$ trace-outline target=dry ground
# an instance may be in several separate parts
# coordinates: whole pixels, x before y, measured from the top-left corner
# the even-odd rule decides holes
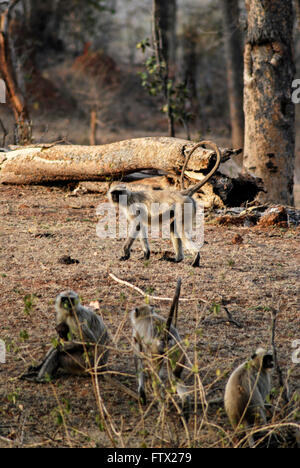
[[[194,299],[189,303],[180,303],[178,327],[182,335],[188,338],[188,352],[192,360],[198,358],[199,374],[208,399],[221,396],[226,382],[226,375],[259,345],[269,346],[270,332],[270,307],[278,307],[280,311],[276,335],[280,364],[286,376],[287,369],[292,369],[289,381],[292,390],[299,389],[300,365],[292,365],[292,341],[300,338],[300,316],[296,301],[299,290],[299,228],[261,230],[256,228],[220,227],[208,215],[205,227],[205,244],[202,250],[202,264],[200,269],[191,269],[188,255],[182,264],[171,264],[160,260],[164,249],[172,250],[168,242],[151,242],[153,254],[149,262],[142,261],[138,243],[131,258],[126,264],[118,261],[122,244],[121,240],[101,239],[96,236],[96,207],[101,200],[98,195],[89,194],[70,198],[70,190],[62,188],[0,186],[0,336],[7,344],[7,364],[0,364],[0,447],[17,446],[77,447],[110,446],[144,447],[209,446],[229,446],[231,431],[221,403],[213,406],[204,414],[201,404],[188,424],[189,442],[177,415],[165,414],[154,404],[145,415],[135,400],[106,382],[100,382],[101,395],[119,435],[114,433],[114,443],[108,436],[98,411],[90,377],[61,377],[52,383],[42,385],[21,381],[19,377],[31,363],[42,357],[55,335],[54,299],[60,291],[70,287],[80,293],[86,305],[93,300],[100,300],[100,312],[119,349],[111,352],[110,367],[124,374],[120,379],[128,387],[135,391],[134,368],[129,339],[130,330],[127,312],[136,304],[144,300],[135,292],[111,280],[108,275],[109,271],[146,291],[161,296],[172,296],[178,275],[183,278],[182,297]],[[226,301],[228,309],[242,328],[228,322],[224,309],[220,306],[221,300]],[[64,254],[78,260],[79,264],[65,265],[58,262]],[[167,314],[167,303],[155,302],[163,315]],[[243,238],[243,244],[233,244],[232,240],[238,232]],[[188,375],[188,382],[192,384],[194,377]],[[200,298],[207,300],[208,305],[201,303]]]

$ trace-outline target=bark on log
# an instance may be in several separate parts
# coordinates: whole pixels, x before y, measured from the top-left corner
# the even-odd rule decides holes
[[[127,174],[147,169],[155,169],[163,171],[169,174],[179,175],[186,156],[195,143],[186,140],[168,137],[147,137],[122,141],[104,145],[94,146],[60,145],[36,145],[17,149],[1,154],[0,167],[0,183],[19,184],[38,184],[65,181],[98,181],[110,179],[118,179]],[[190,159],[187,170],[196,171],[208,171],[214,163],[215,155],[211,149],[198,148]],[[228,160],[231,155],[237,154],[242,150],[233,150],[221,148],[222,162]]]

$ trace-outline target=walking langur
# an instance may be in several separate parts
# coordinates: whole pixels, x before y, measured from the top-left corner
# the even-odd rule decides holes
[[[234,370],[229,379],[226,386],[224,399],[225,409],[233,428],[237,430],[240,426],[246,429],[258,424],[267,424],[265,405],[266,398],[269,394],[271,389],[271,370],[273,367],[273,354],[262,348],[258,348],[251,358],[242,364]],[[253,439],[251,436],[250,445],[253,446]]]
[[[97,372],[105,372],[109,352],[107,346],[109,340],[109,336],[106,328],[101,318],[92,309],[82,306],[78,296],[73,290],[61,292],[57,297],[55,302],[57,330],[60,340],[57,346],[50,349],[42,363],[38,366],[29,368],[27,373],[23,375],[23,378],[31,380],[44,381],[55,376],[56,372],[60,369],[68,373],[79,375],[96,368]]]
[[[169,258],[165,257],[166,260],[178,263],[184,259],[183,247],[193,254],[192,267],[200,267],[200,254],[199,249],[192,240],[190,233],[186,225],[187,221],[185,214],[186,212],[189,216],[188,222],[191,226],[196,214],[196,203],[193,196],[213,175],[219,167],[221,159],[220,149],[213,142],[207,141],[202,141],[194,146],[186,158],[182,171],[181,182],[181,186],[183,186],[183,176],[189,160],[194,151],[200,146],[205,145],[209,146],[216,152],[216,163],[210,172],[206,175],[204,179],[192,187],[181,191],[169,190],[157,190],[132,192],[124,185],[117,185],[111,188],[108,193],[108,197],[110,201],[124,211],[129,223],[129,235],[124,246],[124,254],[119,260],[129,260],[132,246],[136,238],[139,237],[144,254],[144,259],[150,259],[150,249],[148,241],[148,226],[155,225],[161,227],[164,219],[167,219],[170,224],[170,233],[173,246],[175,253],[175,258]]]
[[[179,279],[173,301],[170,310],[169,316],[167,320],[160,316],[155,312],[154,308],[148,305],[142,305],[132,310],[130,316],[133,333],[133,345],[135,364],[138,380],[138,393],[142,404],[146,404],[146,397],[144,385],[144,366],[146,362],[154,380],[158,377],[162,380],[165,367],[167,372],[169,386],[175,386],[177,393],[181,399],[184,419],[188,420],[190,408],[189,396],[186,387],[180,378],[182,373],[185,362],[185,356],[178,330],[172,324],[173,316],[177,309],[181,285],[181,279]]]

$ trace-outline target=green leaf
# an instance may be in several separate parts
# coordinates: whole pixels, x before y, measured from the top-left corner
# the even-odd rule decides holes
[[[21,330],[19,336],[20,334],[20,337],[23,341],[28,340],[29,336],[28,332],[25,330]]]

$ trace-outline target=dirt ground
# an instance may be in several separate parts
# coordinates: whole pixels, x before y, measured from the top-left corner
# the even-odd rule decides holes
[[[144,300],[137,292],[114,281],[108,276],[109,272],[154,295],[169,297],[173,295],[177,277],[182,276],[182,298],[192,299],[179,305],[178,329],[186,339],[187,352],[197,368],[192,375],[186,371],[187,384],[193,385],[194,379],[200,378],[207,400],[221,397],[230,371],[250,355],[257,346],[270,346],[270,310],[273,306],[279,310],[276,339],[279,362],[285,377],[290,369],[289,384],[292,392],[299,389],[300,365],[292,363],[292,342],[300,338],[300,316],[296,298],[299,293],[300,228],[268,229],[217,226],[212,215],[207,213],[205,227],[205,243],[202,249],[201,268],[192,269],[189,254],[181,264],[173,264],[161,260],[164,250],[172,252],[169,241],[151,241],[152,255],[149,261],[140,260],[141,254],[139,243],[134,247],[132,258],[126,262],[118,261],[123,240],[101,239],[96,235],[96,207],[104,199],[94,193],[72,197],[70,189],[55,187],[18,187],[0,186],[0,338],[5,341],[7,349],[6,364],[0,364],[0,447],[122,447],[214,447],[230,446],[231,429],[221,402],[204,411],[203,401],[195,410],[184,431],[174,410],[163,413],[157,404],[142,409],[136,401],[113,385],[100,379],[100,393],[109,415],[106,423],[116,429],[110,437],[100,416],[90,377],[60,377],[52,383],[38,384],[18,379],[29,365],[41,359],[55,336],[54,299],[60,291],[72,288],[80,294],[84,304],[99,300],[101,316],[109,328],[113,343],[109,361],[110,368],[119,373],[121,382],[135,392],[136,386],[130,342],[129,310]],[[225,309],[220,305],[223,300],[240,328],[229,322]],[[58,262],[66,254],[80,262],[68,265]],[[168,313],[168,303],[154,301],[163,316]],[[231,242],[236,234],[243,236],[241,245]],[[152,400],[149,386],[149,405]],[[202,400],[199,394],[192,398]],[[279,384],[274,377],[274,387]],[[300,414],[295,422],[300,423]]]

